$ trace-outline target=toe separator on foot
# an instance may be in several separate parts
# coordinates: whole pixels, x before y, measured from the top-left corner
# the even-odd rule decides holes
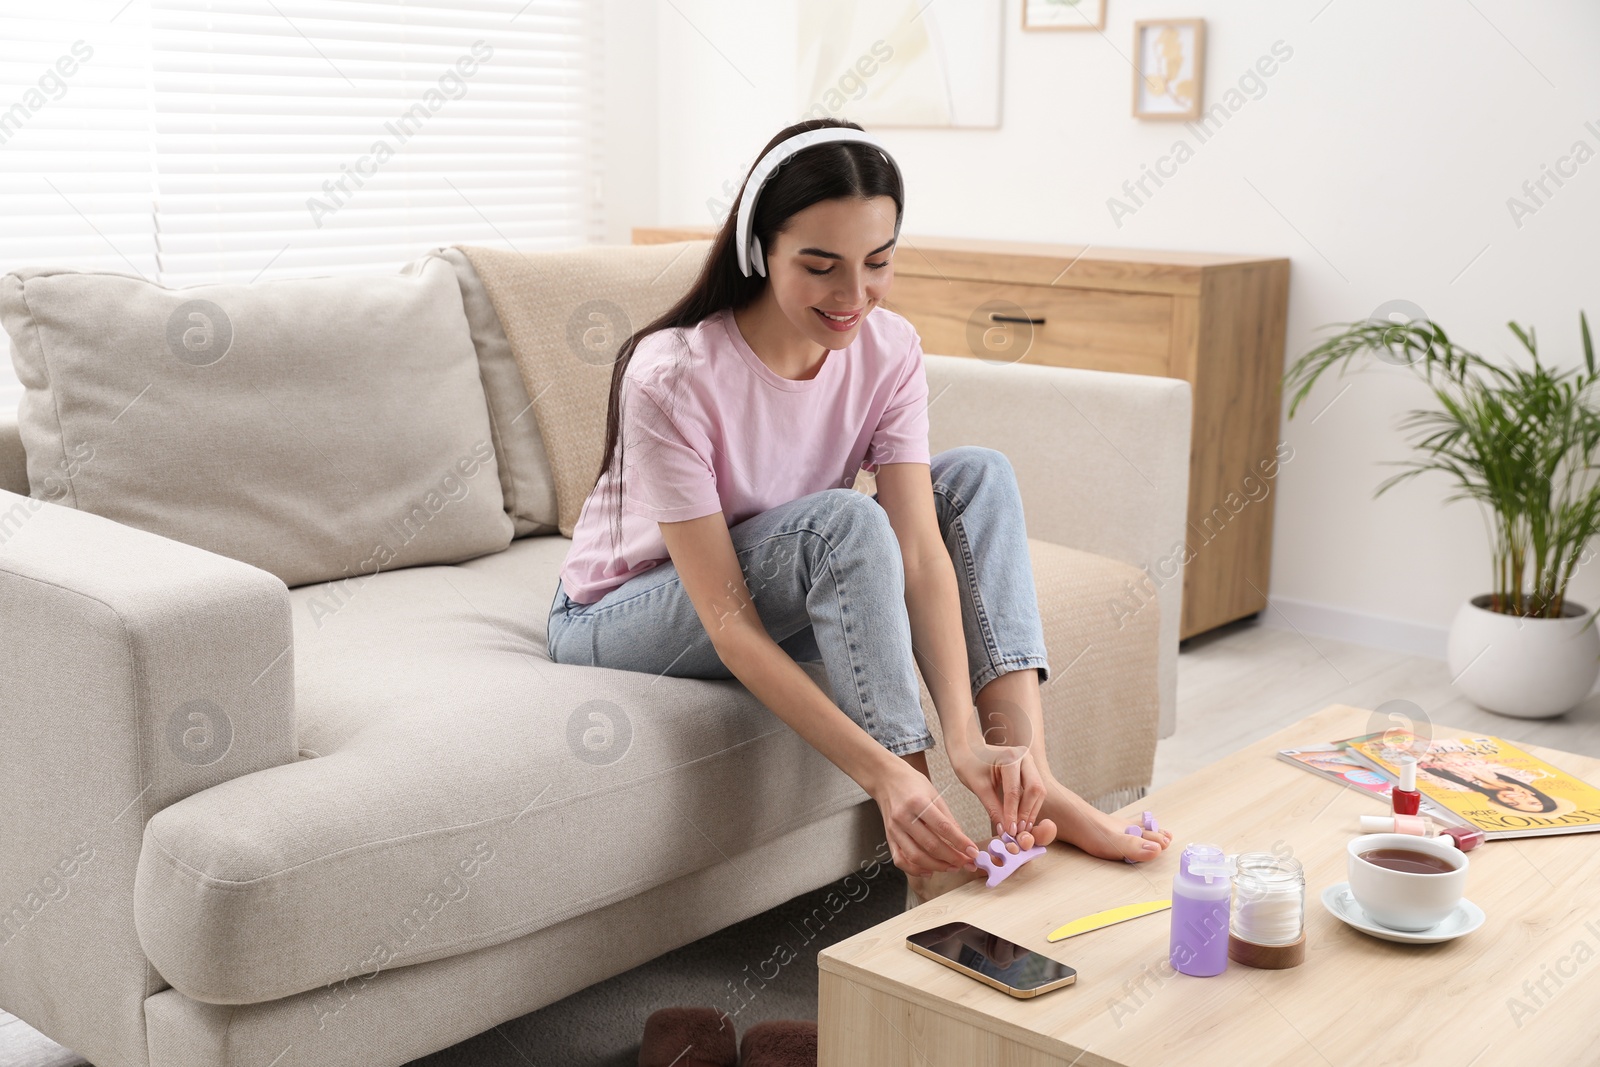
[[[1139,826],[1129,825],[1124,828],[1124,834],[1135,836],[1142,836],[1143,828]],[[1124,857],[1124,862],[1130,864],[1135,863],[1132,859]],[[1146,813],[1147,817],[1150,814]]]
[[[986,887],[994,888],[1014,871],[1046,851],[1045,846],[1036,846],[1013,854],[1005,847],[1007,843],[1016,844],[1015,839],[1010,834],[1003,834],[990,841],[974,861],[980,870],[986,874]]]

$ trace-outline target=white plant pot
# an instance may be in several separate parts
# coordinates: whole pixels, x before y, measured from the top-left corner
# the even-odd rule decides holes
[[[1557,716],[1583,702],[1600,676],[1600,628],[1587,625],[1588,609],[1568,601],[1562,619],[1521,618],[1488,610],[1489,595],[1480,596],[1462,605],[1454,617],[1448,640],[1448,665],[1457,686],[1474,704],[1498,714],[1525,719],[1539,719]]]

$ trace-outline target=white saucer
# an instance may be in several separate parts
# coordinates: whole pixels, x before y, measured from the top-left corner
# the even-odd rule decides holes
[[[1321,901],[1330,913],[1350,926],[1381,939],[1405,943],[1428,944],[1448,941],[1475,931],[1482,925],[1486,917],[1482,909],[1466,898],[1461,899],[1454,910],[1437,924],[1424,930],[1411,932],[1392,929],[1376,923],[1370,919],[1351,893],[1348,882],[1338,882],[1322,890]]]

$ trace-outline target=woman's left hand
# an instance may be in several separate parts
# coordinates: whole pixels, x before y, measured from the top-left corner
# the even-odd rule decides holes
[[[991,825],[997,825],[1013,837],[1036,824],[1046,793],[1044,779],[1032,754],[1027,747],[996,745],[975,741],[968,745],[959,744],[947,746],[950,760],[957,777],[980,801],[988,812]]]

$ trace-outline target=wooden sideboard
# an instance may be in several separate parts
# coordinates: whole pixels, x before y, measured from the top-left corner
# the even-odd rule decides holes
[[[1293,455],[1278,452],[1289,261],[1283,258],[901,235],[889,307],[915,324],[926,352],[1183,378],[1193,389],[1187,553],[1180,634],[1186,638],[1263,610],[1269,585],[1275,479],[1279,464]],[[711,239],[709,227],[634,228],[634,244]]]

